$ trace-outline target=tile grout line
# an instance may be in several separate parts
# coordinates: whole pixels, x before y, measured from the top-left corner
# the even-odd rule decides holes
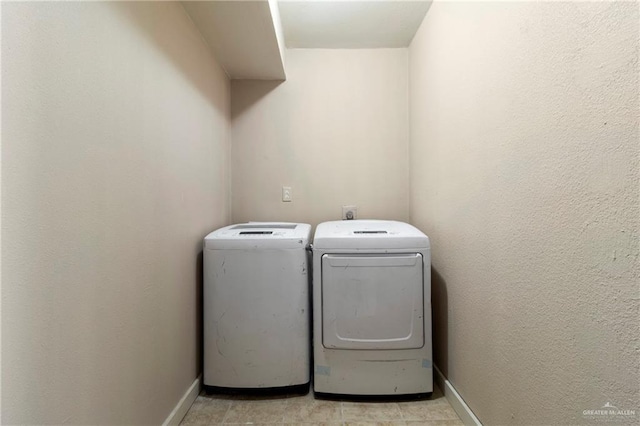
[[[225,424],[227,418],[232,406],[234,402],[235,401],[231,400],[227,407],[227,409],[223,418],[221,422],[223,424]]]
[[[399,403],[397,404],[400,414],[400,419],[406,423],[406,419],[404,417],[403,411],[404,411]]]
[[[399,404],[397,402],[393,402],[393,406],[397,409],[397,413],[399,414],[401,422],[403,419]],[[391,420],[394,421],[396,420]]]
[[[294,398],[290,396],[288,396],[285,400],[285,404],[283,408],[282,418],[281,422],[284,426],[285,423],[285,420],[288,408],[289,408],[291,398]]]

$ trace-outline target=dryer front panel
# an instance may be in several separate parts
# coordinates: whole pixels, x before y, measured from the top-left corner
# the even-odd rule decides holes
[[[322,256],[322,334],[324,347],[338,349],[406,349],[421,348],[424,344],[424,324],[423,261],[421,253],[409,254],[372,254],[366,255],[344,254],[326,254]]]

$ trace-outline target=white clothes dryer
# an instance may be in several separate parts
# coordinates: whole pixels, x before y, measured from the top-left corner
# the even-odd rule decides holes
[[[427,394],[433,392],[430,274],[430,239],[417,228],[403,222],[374,220],[328,221],[317,226],[313,243],[313,297],[314,391],[321,394],[358,395],[392,395]]]

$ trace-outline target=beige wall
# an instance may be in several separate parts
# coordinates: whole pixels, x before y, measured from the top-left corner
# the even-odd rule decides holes
[[[141,424],[159,424],[164,420],[200,372],[198,349],[199,255],[204,234],[229,222],[228,181],[229,130],[229,83],[179,3],[98,3],[85,2],[23,3],[2,4],[2,249],[2,423]]]
[[[233,221],[264,220],[280,220],[316,223],[341,219],[342,205],[357,205],[359,218],[408,220],[408,49],[349,50],[295,49],[286,51],[287,82],[232,81],[232,167]],[[281,188],[284,184],[293,187],[293,203],[281,202]]]
[[[543,424],[584,423],[583,410],[598,409],[608,402],[620,408],[639,411],[639,369],[638,284],[640,280],[638,230],[640,226],[638,144],[639,91],[638,70],[638,4],[585,2],[451,3],[434,2],[410,48],[411,138],[411,220],[433,239],[435,360],[482,422],[489,424]]]

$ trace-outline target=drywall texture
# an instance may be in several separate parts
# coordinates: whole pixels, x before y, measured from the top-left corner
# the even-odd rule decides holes
[[[232,209],[234,222],[253,220],[284,220],[315,223],[340,219],[343,205],[357,205],[359,218],[408,220],[408,49],[346,50],[295,49],[286,51],[287,77],[285,82],[232,81]],[[293,203],[281,202],[281,188],[284,184],[293,188]]]
[[[435,361],[484,424],[572,424],[593,422],[582,411],[599,409],[608,402],[622,410],[636,410],[636,418],[616,419],[636,425],[640,409],[638,348],[639,344],[639,158],[638,3],[556,2],[434,2],[410,48],[411,138],[411,221],[432,237]]]
[[[161,424],[199,374],[198,285],[202,236],[229,221],[229,83],[179,3],[151,2],[24,2],[2,4],[2,279],[2,424]]]

